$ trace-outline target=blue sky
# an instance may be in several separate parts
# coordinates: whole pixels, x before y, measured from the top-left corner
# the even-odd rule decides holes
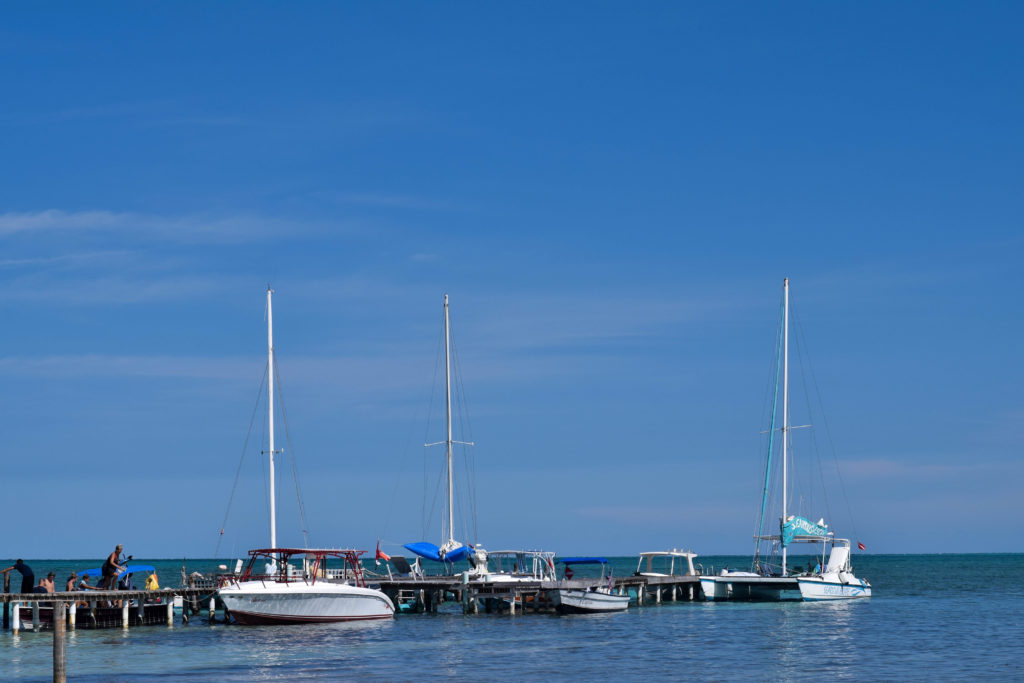
[[[472,432],[479,539],[487,546],[621,554],[685,545],[705,554],[749,551],[760,486],[765,397],[782,279],[787,275],[850,501],[831,491],[834,527],[878,552],[1021,550],[1024,419],[1021,360],[1023,92],[1020,6],[1008,4],[519,3],[513,6],[323,3],[35,4],[1,10],[2,157],[0,168],[0,365],[8,555],[15,557],[100,557],[119,541],[140,557],[212,556],[265,363],[264,290],[275,287],[275,336],[293,449],[313,544],[370,548],[437,536],[438,514],[423,522],[444,451],[420,446],[443,437],[434,382],[442,293],[448,292]],[[222,556],[267,543],[258,420],[222,544]],[[299,544],[292,481],[281,475],[280,541]],[[813,461],[807,446],[797,444],[798,465]]]

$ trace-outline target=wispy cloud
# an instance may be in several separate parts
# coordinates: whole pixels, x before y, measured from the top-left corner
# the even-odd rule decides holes
[[[133,253],[126,250],[105,250],[62,254],[53,256],[11,258],[0,260],[0,268],[6,269],[29,268],[43,266],[54,266],[77,267],[123,260]]]
[[[376,192],[321,191],[313,193],[314,197],[342,204],[369,207],[426,210],[437,210],[452,209],[455,205],[448,201],[415,195]]]
[[[165,216],[128,212],[117,212],[104,210],[66,211],[57,208],[31,212],[11,212],[0,214],[0,237],[22,234],[35,235],[49,233],[117,233],[124,236],[185,243],[221,242],[230,243],[261,241],[278,236],[314,232],[323,228],[319,224],[255,215],[205,215]],[[345,228],[350,226],[333,223],[332,229]]]

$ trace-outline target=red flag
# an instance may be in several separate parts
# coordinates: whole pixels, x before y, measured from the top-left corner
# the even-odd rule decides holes
[[[379,561],[380,560],[389,561],[391,558],[380,549],[380,543],[378,540],[376,551],[375,560]]]
[[[857,545],[859,550],[866,550],[866,546],[862,543],[858,541]]]

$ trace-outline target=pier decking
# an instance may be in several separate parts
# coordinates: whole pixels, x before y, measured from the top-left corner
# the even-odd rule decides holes
[[[587,589],[608,586],[608,579],[590,578],[555,581],[466,581],[461,575],[388,578],[373,580],[393,600],[399,612],[436,612],[439,605],[445,602],[460,602],[464,613],[508,611],[512,613],[519,611],[544,612],[552,611],[553,607],[547,597],[547,591],[560,588]],[[699,578],[695,576],[641,576],[614,577],[611,582],[613,591],[621,595],[629,595],[639,604],[651,603],[658,604],[664,601],[692,601],[702,599]]]
[[[198,613],[201,599],[210,599],[213,591],[210,587],[169,588],[158,590],[103,590],[42,593],[2,593],[4,627],[16,632],[20,630],[48,630],[54,627],[54,610],[64,614],[64,621],[68,629],[125,627],[173,623],[175,598],[181,598],[183,620],[187,622],[189,612]]]

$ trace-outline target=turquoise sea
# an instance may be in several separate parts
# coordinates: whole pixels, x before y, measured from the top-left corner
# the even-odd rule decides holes
[[[211,625],[197,617],[188,625],[68,632],[67,667],[70,681],[193,680],[197,678],[231,681],[276,679],[309,680],[412,680],[437,676],[463,679],[742,680],[757,678],[793,680],[965,679],[1024,680],[1024,554],[856,555],[855,571],[873,584],[875,598],[837,603],[680,603],[630,608],[626,613],[586,616],[462,614],[457,604],[445,604],[437,615],[402,615],[385,622],[333,625],[270,627]],[[0,676],[5,680],[50,680],[52,675],[52,633],[0,632]],[[62,580],[70,570],[96,566],[98,562],[27,560],[39,576],[52,568]],[[182,560],[136,560],[158,566],[162,585],[178,584]],[[700,557],[704,565],[743,567],[750,561],[743,557]],[[617,575],[633,572],[635,558],[615,558]],[[188,571],[213,569],[218,562],[189,560]]]

